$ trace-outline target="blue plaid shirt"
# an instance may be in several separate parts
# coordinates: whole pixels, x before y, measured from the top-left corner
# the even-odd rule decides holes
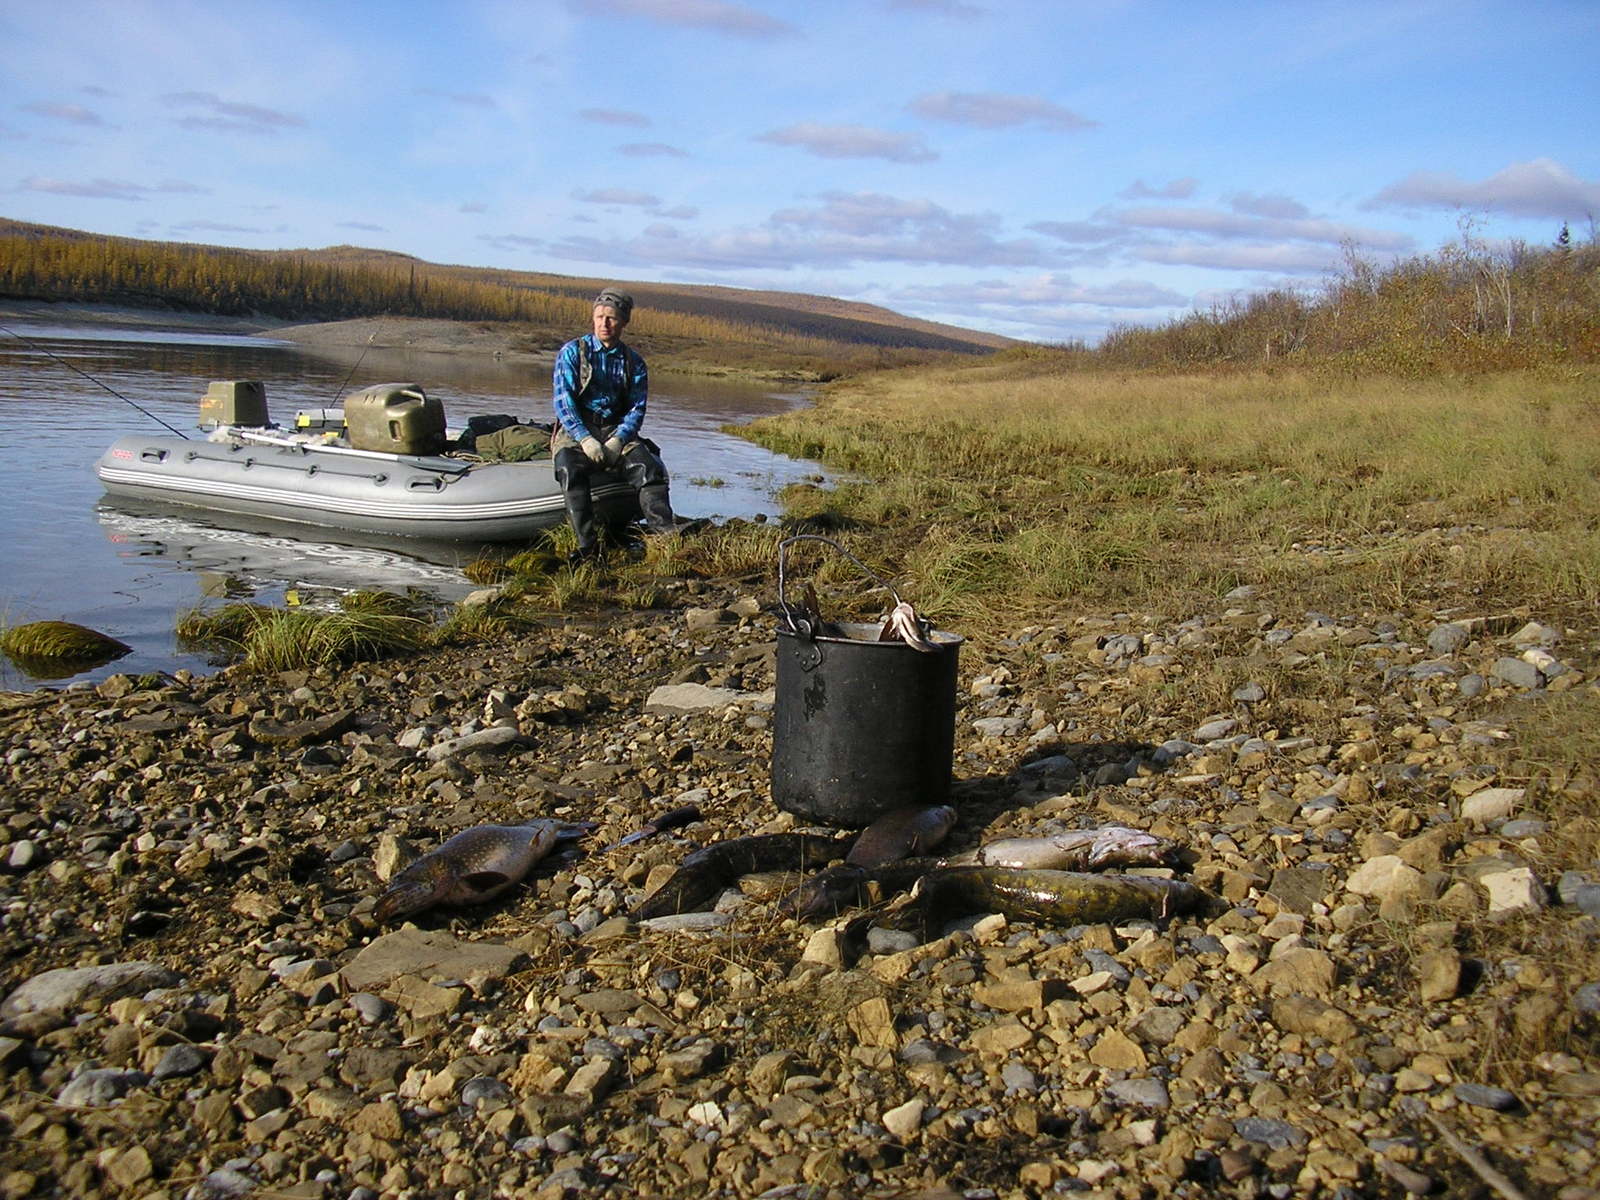
[[[603,347],[591,333],[564,344],[556,356],[553,374],[554,414],[566,433],[578,442],[608,427],[624,444],[637,437],[646,413],[648,390],[647,370],[643,358],[620,342],[610,348]],[[592,375],[586,392],[579,396],[581,356],[587,354],[592,365]]]

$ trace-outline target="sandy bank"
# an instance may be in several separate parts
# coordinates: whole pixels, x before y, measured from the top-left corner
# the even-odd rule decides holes
[[[527,328],[498,323],[422,318],[383,317],[280,326],[273,329],[271,336],[324,351],[375,349],[417,352],[490,354],[503,358],[549,358],[558,346],[529,350]]]

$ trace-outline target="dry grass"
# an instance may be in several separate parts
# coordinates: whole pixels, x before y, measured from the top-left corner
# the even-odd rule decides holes
[[[1493,602],[1592,604],[1600,597],[1600,409],[1591,400],[1597,376],[1543,372],[1424,381],[1366,378],[1332,380],[1306,372],[1155,375],[1061,370],[1021,356],[999,356],[967,368],[906,371],[835,386],[815,409],[759,421],[750,434],[773,448],[814,457],[869,479],[822,497],[797,495],[806,508],[827,507],[847,538],[913,582],[920,605],[963,620],[1007,620],[1080,603],[1162,609],[1214,597],[1241,583],[1264,584],[1318,606],[1401,608],[1445,587]]]

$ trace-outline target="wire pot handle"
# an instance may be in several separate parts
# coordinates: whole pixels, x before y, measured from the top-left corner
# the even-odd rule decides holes
[[[797,534],[784,539],[778,545],[778,600],[792,632],[808,632],[814,637],[815,631],[810,630],[809,623],[802,614],[799,618],[788,602],[786,591],[786,563],[788,548],[798,541],[816,541],[822,543],[848,559],[879,587],[889,592],[897,605],[904,603],[894,587],[864,564],[860,559],[833,540],[816,534]]]

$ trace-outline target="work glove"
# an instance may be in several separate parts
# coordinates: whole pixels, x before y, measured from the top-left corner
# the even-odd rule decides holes
[[[608,465],[615,466],[622,459],[623,443],[620,437],[613,436],[604,443],[605,458]]]
[[[597,465],[604,465],[606,461],[606,452],[599,440],[591,435],[582,439],[580,446],[586,456]]]

